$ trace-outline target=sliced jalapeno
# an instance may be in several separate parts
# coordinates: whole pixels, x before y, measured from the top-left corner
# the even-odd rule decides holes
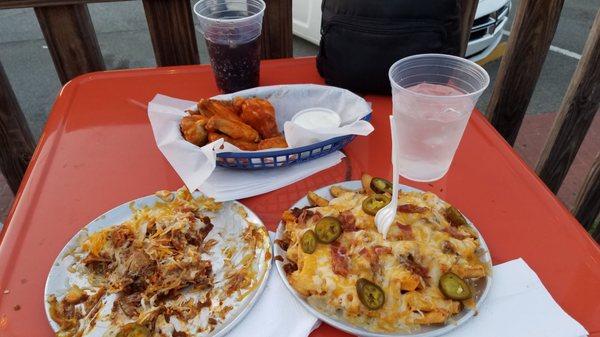
[[[451,272],[447,272],[440,277],[439,283],[439,287],[442,293],[447,297],[454,300],[464,300],[469,299],[472,295],[471,289],[465,281],[457,275]]]
[[[360,278],[356,284],[356,288],[359,299],[361,303],[371,310],[376,310],[382,307],[385,302],[385,294],[381,287],[370,281],[364,278]]]
[[[137,323],[130,323],[123,326],[123,327],[116,336],[117,337],[150,337],[151,335],[149,329],[144,326]]]
[[[373,191],[377,193],[392,193],[393,186],[391,182],[385,179],[377,177],[376,177],[371,180],[370,186]]]
[[[363,211],[368,214],[374,216],[380,209],[384,207],[390,202],[390,198],[388,196],[381,194],[376,194],[370,196],[363,201],[362,206]]]
[[[451,206],[445,210],[444,215],[444,216],[449,223],[453,226],[458,227],[463,226],[467,226],[467,222],[463,215],[455,208],[455,207]]]
[[[313,230],[307,230],[302,236],[300,241],[301,247],[304,253],[311,254],[316,250],[317,240],[315,233]]]
[[[330,243],[336,240],[342,233],[342,225],[340,221],[334,217],[328,216],[319,220],[315,227],[315,231],[316,237],[319,242],[326,243]]]

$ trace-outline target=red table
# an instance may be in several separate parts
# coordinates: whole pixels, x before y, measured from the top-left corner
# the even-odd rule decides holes
[[[7,220],[0,247],[0,337],[39,337],[53,335],[44,315],[43,287],[52,262],[63,246],[79,229],[100,214],[126,201],[164,189],[177,189],[182,182],[156,147],[144,105],[157,93],[193,100],[218,94],[209,66],[180,67],[103,72],[84,75],[68,83],[60,93]],[[436,193],[459,208],[476,223],[488,243],[495,265],[521,256],[535,270],[558,303],[594,336],[600,336],[600,249],[568,211],[496,132],[480,113],[474,112],[449,172],[445,178],[433,184],[404,182]],[[385,176],[391,176],[388,116],[391,112],[391,97],[367,96],[367,100],[373,103],[373,122],[376,131],[368,137],[359,137],[344,150],[349,157],[336,166],[283,189],[241,201],[256,211],[270,229],[274,229],[281,213],[309,190],[334,182],[359,178],[362,172]],[[313,58],[267,61],[262,64],[261,85],[292,83],[321,83]],[[323,324],[312,336],[345,336],[347,335]]]

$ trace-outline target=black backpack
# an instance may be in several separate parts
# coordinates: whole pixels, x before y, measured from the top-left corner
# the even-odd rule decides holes
[[[458,0],[323,0],[322,7],[321,40],[317,60],[318,71],[328,84],[344,88],[361,93],[390,93],[388,70],[394,62],[407,56],[423,53],[440,53],[458,55],[460,48],[460,9]]]

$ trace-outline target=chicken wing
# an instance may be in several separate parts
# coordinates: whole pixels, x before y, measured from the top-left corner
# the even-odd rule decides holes
[[[275,137],[279,135],[276,121],[274,108],[268,100],[257,98],[250,98],[245,100],[241,103],[242,111],[240,116],[243,121],[258,131],[261,137],[264,139]]]
[[[287,141],[286,143],[285,137],[281,136],[277,136],[270,138],[261,140],[258,145],[258,150],[273,148],[287,148],[288,146]]]
[[[215,116],[217,116],[234,121],[243,122],[239,115],[239,110],[237,110],[232,101],[225,101],[210,99],[201,99],[197,104],[198,111],[203,115],[209,118]]]
[[[198,146],[204,146],[207,142],[207,132],[205,126],[207,123],[207,118],[201,115],[191,115],[183,117],[180,123],[180,128],[184,138],[189,142]]]
[[[242,109],[242,104],[245,102],[246,98],[237,96],[239,97],[233,97],[232,103],[237,114],[240,115],[241,115]]]
[[[254,151],[258,149],[258,144],[253,142],[250,142],[239,140],[234,139],[228,136],[221,133],[215,132],[209,132],[208,135],[209,142],[212,142],[218,139],[223,139],[227,142],[237,147],[242,150],[250,151]]]
[[[218,131],[232,138],[239,140],[250,142],[258,142],[260,139],[258,132],[248,125],[241,122],[234,121],[224,118],[215,115],[209,119],[206,125],[206,129],[210,131]]]

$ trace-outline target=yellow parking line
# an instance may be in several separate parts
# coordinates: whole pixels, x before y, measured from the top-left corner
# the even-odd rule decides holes
[[[476,63],[482,66],[483,66],[488,63],[496,60],[500,58],[504,55],[506,51],[507,43],[505,42],[501,42],[490,54],[481,60],[477,62]]]

